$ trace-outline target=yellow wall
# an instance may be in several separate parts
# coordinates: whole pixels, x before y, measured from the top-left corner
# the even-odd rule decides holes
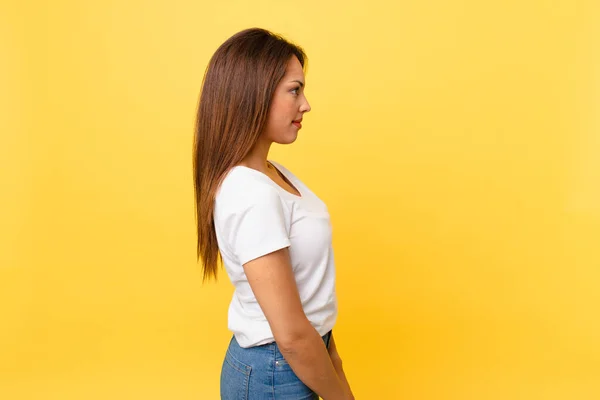
[[[596,1],[417,1],[309,2],[61,1],[49,6],[13,2],[0,5],[0,104],[2,108],[0,226],[0,399],[217,399],[220,365],[229,339],[225,318],[232,289],[224,273],[218,284],[201,285],[195,254],[191,153],[193,119],[201,80],[208,59],[221,42],[244,27],[259,26],[277,31],[304,46],[310,58],[306,92],[313,107],[294,146],[273,148],[271,156],[298,174],[330,207],[334,229],[340,314],[335,333],[357,399],[600,399],[600,32],[600,7]]]

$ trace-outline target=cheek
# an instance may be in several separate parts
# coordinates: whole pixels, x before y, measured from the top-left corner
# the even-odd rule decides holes
[[[272,107],[271,112],[270,121],[275,124],[279,125],[287,123],[291,123],[294,117],[294,110],[292,102],[280,102]]]

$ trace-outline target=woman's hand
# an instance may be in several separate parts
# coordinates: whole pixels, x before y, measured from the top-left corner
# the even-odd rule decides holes
[[[345,392],[348,400],[354,400],[355,398],[352,392],[348,381],[346,377],[343,369],[341,357],[339,356],[332,333],[331,336],[330,343],[328,351],[330,355],[331,360],[338,377],[342,383]]]

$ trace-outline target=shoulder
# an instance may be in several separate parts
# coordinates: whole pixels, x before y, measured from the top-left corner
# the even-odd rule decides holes
[[[281,201],[279,193],[269,182],[269,178],[246,168],[234,167],[226,176],[223,180],[215,197],[215,207],[221,212],[235,212],[257,206],[270,207],[277,206]]]

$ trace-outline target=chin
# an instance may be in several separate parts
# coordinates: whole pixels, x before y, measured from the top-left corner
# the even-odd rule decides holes
[[[285,137],[279,137],[273,142],[280,144],[291,144],[295,142],[297,138],[298,135],[296,134]]]

